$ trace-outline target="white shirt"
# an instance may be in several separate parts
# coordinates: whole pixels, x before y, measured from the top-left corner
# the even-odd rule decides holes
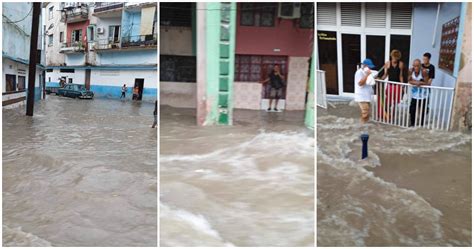
[[[427,88],[425,88],[413,86],[412,89],[412,98],[417,99],[419,100],[428,98],[429,94],[429,89]],[[421,70],[418,75],[418,76],[414,73],[416,72],[412,72],[412,79],[418,81],[424,81],[423,78]]]
[[[357,102],[371,102],[372,98],[373,92],[372,86],[368,84],[365,84],[362,86],[359,85],[360,80],[364,78],[366,76],[366,72],[367,70],[371,71],[370,70],[369,68],[365,68],[363,69],[361,68],[356,71],[355,76],[355,87],[354,85],[355,93],[355,99],[353,99]],[[366,83],[370,80],[368,79],[367,79]],[[371,77],[373,76],[368,76]]]

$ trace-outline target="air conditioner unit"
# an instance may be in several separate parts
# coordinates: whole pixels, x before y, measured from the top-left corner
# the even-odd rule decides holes
[[[97,30],[98,35],[99,34],[103,34],[105,31],[105,29],[101,27],[98,27]]]
[[[301,17],[301,3],[279,3],[278,13],[278,17],[280,18],[287,19],[297,19]]]

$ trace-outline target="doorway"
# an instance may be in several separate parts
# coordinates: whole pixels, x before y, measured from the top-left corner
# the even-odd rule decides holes
[[[91,69],[86,69],[85,72],[85,86],[87,90],[90,90],[90,85],[91,73]]]
[[[354,93],[354,76],[357,69],[357,65],[361,62],[361,46],[360,35],[354,34],[342,34],[342,55],[343,77],[343,93]]]
[[[11,92],[16,91],[16,75],[6,74],[6,92]]]
[[[115,44],[120,42],[120,25],[111,25],[113,26],[109,26],[109,35],[108,33],[109,39],[109,43]]]
[[[144,85],[144,79],[142,78],[136,78],[135,81],[134,87],[138,87],[138,95],[137,100],[142,100],[143,91]]]
[[[24,76],[18,76],[18,83],[17,85],[18,91],[25,90],[26,77]]]
[[[385,36],[370,35],[366,35],[366,58],[367,58],[371,59],[375,66],[376,67],[372,70],[377,70],[381,69],[384,65],[385,61]]]
[[[337,70],[338,72],[337,53],[337,33],[333,31],[318,31],[318,48],[319,62],[319,66],[321,70],[325,71],[326,81],[326,94],[339,94],[338,79]]]
[[[411,64],[409,60],[410,54],[410,46],[411,36],[409,35],[390,35],[390,50],[391,52],[394,48],[400,51],[402,55],[401,61],[404,62],[405,66],[403,71],[404,81],[405,82],[409,81],[408,80],[408,69]]]

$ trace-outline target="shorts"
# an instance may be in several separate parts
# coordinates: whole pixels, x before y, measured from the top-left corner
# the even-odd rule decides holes
[[[364,123],[369,121],[370,107],[370,102],[359,102],[359,105],[361,112],[360,118],[362,123],[363,122]]]
[[[270,98],[273,99],[279,99],[281,98],[283,93],[283,89],[282,88],[278,89],[274,88],[271,88],[270,93]]]

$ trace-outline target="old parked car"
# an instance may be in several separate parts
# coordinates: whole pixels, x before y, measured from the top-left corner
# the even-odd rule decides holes
[[[63,87],[64,88],[59,88],[57,92],[57,94],[61,96],[74,98],[91,99],[93,98],[94,94],[92,91],[86,89],[84,85],[76,84],[68,84]]]
[[[51,82],[47,82],[45,86],[45,90],[46,94],[50,94],[53,93],[57,95],[58,93],[58,89],[60,88],[60,84],[58,83]]]

